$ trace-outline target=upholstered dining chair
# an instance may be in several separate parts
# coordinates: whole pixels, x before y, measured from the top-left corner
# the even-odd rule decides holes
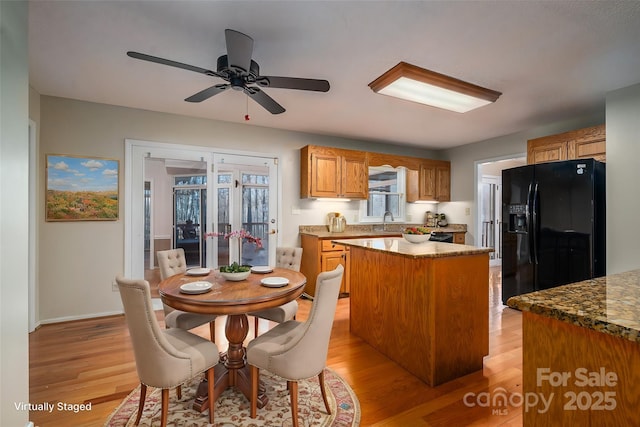
[[[119,276],[115,279],[118,285],[133,346],[137,370],[141,385],[139,405],[135,425],[139,424],[143,410],[148,386],[162,388],[161,411],[161,427],[166,426],[168,416],[169,388],[177,388],[177,396],[181,399],[181,384],[205,371],[209,396],[214,396],[214,366],[219,362],[219,352],[216,344],[182,329],[161,329],[156,319],[151,300],[149,284],[146,280],[130,280]],[[214,399],[209,399],[209,422],[214,423]]]
[[[191,313],[175,309],[163,303],[163,309],[165,317],[165,326],[168,328],[177,328],[187,330],[209,323],[211,341],[215,343],[215,315],[210,315]],[[157,257],[161,281],[173,275],[186,272],[187,268],[185,253],[183,248],[178,248],[157,252]]]
[[[298,309],[298,302],[294,300],[279,306],[255,312],[247,313],[254,317],[254,337],[258,337],[258,327],[260,318],[272,321],[278,323],[282,323],[288,320],[294,319]],[[276,267],[285,268],[296,271],[300,271],[303,249],[298,247],[276,247]]]
[[[324,382],[324,371],[333,321],[344,269],[340,264],[335,270],[321,273],[317,277],[315,298],[308,319],[303,323],[292,319],[280,324],[249,342],[246,353],[251,372],[251,417],[255,419],[257,410],[257,398],[260,369],[265,369],[274,374],[287,380],[291,403],[293,426],[298,427],[298,381],[318,375],[320,388],[326,410],[330,415],[330,410]]]

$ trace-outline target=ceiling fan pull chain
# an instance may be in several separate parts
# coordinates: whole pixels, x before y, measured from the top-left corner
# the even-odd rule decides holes
[[[244,117],[245,121],[249,121],[250,120],[249,111],[249,103],[248,101],[249,97],[247,94],[246,99],[246,113]]]

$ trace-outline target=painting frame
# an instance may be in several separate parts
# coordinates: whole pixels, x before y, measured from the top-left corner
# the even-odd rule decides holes
[[[61,154],[46,154],[45,193],[45,220],[49,222],[72,221],[117,221],[119,217],[119,191],[120,163],[118,159],[105,158],[93,156],[84,156]]]

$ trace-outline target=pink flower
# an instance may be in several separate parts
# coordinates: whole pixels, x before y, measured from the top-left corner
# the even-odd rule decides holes
[[[243,229],[237,230],[226,233],[221,233],[215,232],[207,233],[203,236],[206,238],[211,237],[217,237],[222,236],[226,239],[234,238],[245,239],[249,242],[255,244],[256,248],[260,249],[263,247],[261,238],[252,236],[250,233]]]

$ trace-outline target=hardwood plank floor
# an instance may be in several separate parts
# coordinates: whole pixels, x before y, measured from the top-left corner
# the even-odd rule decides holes
[[[522,347],[521,314],[501,305],[499,268],[492,268],[490,274],[490,354],[485,358],[483,370],[435,387],[428,386],[379,353],[349,331],[349,298],[340,299],[334,323],[327,362],[329,366],[345,378],[357,394],[362,409],[361,426],[522,426],[522,409],[518,407],[496,407],[465,404],[465,395],[469,404],[478,402],[477,393],[521,393],[522,371]],[[138,383],[133,353],[123,315],[42,326],[30,335],[30,403],[91,403],[91,411],[76,412],[55,410],[51,413],[32,411],[29,418],[39,427],[102,426],[106,418]],[[224,339],[224,318],[216,321],[216,342],[222,350],[228,345]],[[309,300],[300,300],[299,321],[307,318],[311,304]],[[208,339],[208,327],[204,326],[193,331]],[[271,325],[261,319],[260,332],[266,331]],[[158,319],[162,322],[162,311],[157,311]]]

